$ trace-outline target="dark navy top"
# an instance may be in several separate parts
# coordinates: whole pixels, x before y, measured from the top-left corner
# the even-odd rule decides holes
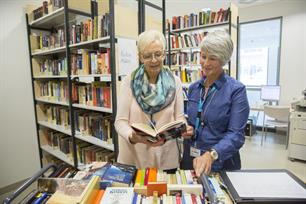
[[[215,93],[208,94],[201,111],[200,124],[199,128],[197,130],[196,147],[201,150],[201,154],[210,149],[215,149],[218,154],[218,159],[212,164],[212,171],[241,169],[241,164],[239,150],[245,142],[244,133],[244,129],[246,125],[249,113],[249,106],[246,93],[246,88],[242,83],[223,73],[214,83],[211,87],[215,85]],[[187,107],[188,119],[188,123],[195,128],[195,123],[198,110],[198,105],[200,98],[200,94],[205,92],[204,85],[205,78],[203,78],[190,85],[188,93],[188,103]],[[193,165],[192,163],[193,157],[190,156],[190,145],[195,145],[194,141],[190,139],[184,139],[184,150],[183,159],[181,164],[181,168],[186,169],[193,169]]]

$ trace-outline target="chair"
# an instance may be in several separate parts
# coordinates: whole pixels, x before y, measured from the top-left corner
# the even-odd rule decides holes
[[[263,120],[262,132],[261,145],[263,145],[263,138],[264,136],[266,140],[267,128],[268,127],[272,127],[276,128],[277,127],[282,128],[286,128],[286,149],[288,148],[289,134],[288,134],[290,107],[288,106],[265,105],[264,105],[263,109],[264,113]],[[270,118],[266,118],[267,115]]]

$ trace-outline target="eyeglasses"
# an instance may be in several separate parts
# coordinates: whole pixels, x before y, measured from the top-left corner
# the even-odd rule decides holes
[[[165,53],[161,51],[157,51],[159,52],[151,53],[142,54],[143,59],[146,61],[152,61],[154,57],[156,60],[161,60],[163,58],[164,54]]]

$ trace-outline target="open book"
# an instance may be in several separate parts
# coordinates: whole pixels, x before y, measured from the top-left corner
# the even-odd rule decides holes
[[[149,141],[153,142],[157,142],[159,138],[165,139],[166,141],[172,139],[174,139],[182,135],[180,134],[186,131],[186,125],[184,121],[173,121],[163,126],[158,129],[157,130],[155,126],[143,123],[135,123],[131,124],[131,125],[135,132],[146,136]]]

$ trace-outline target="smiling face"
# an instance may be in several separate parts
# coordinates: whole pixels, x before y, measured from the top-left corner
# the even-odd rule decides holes
[[[205,74],[205,76],[209,79],[214,80],[218,79],[220,75],[221,75],[223,71],[222,67],[222,63],[221,62],[216,56],[210,55],[201,51],[200,62],[202,69]]]
[[[146,72],[147,72],[149,79],[150,83],[156,83],[156,80],[159,73],[163,65],[163,61],[165,57],[165,56],[162,43],[160,41],[156,40],[155,40],[147,46],[145,48],[140,54],[139,52],[139,57],[140,61],[144,64]]]

